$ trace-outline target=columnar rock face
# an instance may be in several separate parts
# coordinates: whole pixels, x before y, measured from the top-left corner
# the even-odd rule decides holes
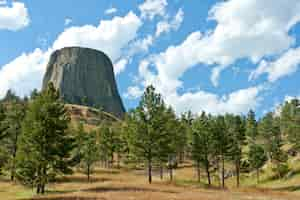
[[[125,110],[122,101],[118,92],[115,80],[112,63],[108,57],[102,52],[95,50],[86,48],[74,47],[70,47],[69,48],[65,48],[56,51],[51,55],[43,81],[43,89],[45,89],[48,83],[52,82],[59,91],[62,97],[67,103],[85,105],[98,108],[100,107],[105,111],[113,114],[119,117],[123,116]]]

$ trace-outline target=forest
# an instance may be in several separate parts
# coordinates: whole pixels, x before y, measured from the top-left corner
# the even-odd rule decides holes
[[[109,169],[118,168],[141,168],[146,171],[145,182],[153,183],[153,172],[159,172],[160,179],[168,179],[171,183],[176,177],[175,171],[183,163],[189,161],[193,163],[193,168],[197,176],[197,181],[205,183],[208,188],[212,186],[225,189],[227,179],[234,177],[236,187],[240,187],[243,183],[240,178],[242,174],[248,174],[255,177],[257,184],[261,181],[260,176],[263,166],[270,165],[275,179],[283,179],[291,174],[289,159],[297,156],[300,150],[300,102],[298,98],[285,102],[275,110],[258,118],[253,110],[249,110],[248,115],[235,115],[231,114],[213,115],[204,112],[200,113],[187,112],[180,115],[176,114],[174,110],[164,102],[163,97],[151,86],[147,87],[137,107],[127,112],[123,119],[107,120],[102,120],[95,130],[86,128],[84,122],[71,123],[70,115],[54,86],[50,83],[47,89],[39,92],[35,89],[29,97],[21,98],[17,96],[10,90],[0,104],[0,176],[7,177],[12,181],[30,188],[35,188],[36,194],[43,194],[47,192],[47,185],[57,181],[58,177],[72,174],[79,170],[86,175],[86,178],[89,182],[96,168],[100,167]]]

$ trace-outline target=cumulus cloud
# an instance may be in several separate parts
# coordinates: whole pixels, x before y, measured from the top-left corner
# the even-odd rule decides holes
[[[118,11],[117,8],[112,7],[110,8],[106,10],[105,9],[105,14],[108,15],[116,13]]]
[[[128,60],[124,58],[123,58],[119,60],[114,64],[114,71],[115,75],[117,75],[124,71],[126,67],[127,63],[128,65]]]
[[[0,4],[0,30],[2,29],[6,30],[15,31],[19,30],[29,25],[30,21],[28,11],[24,3],[20,2],[12,2],[11,6],[8,5],[6,1],[1,1]]]
[[[139,4],[139,9],[141,13],[141,17],[143,18],[147,18],[151,20],[154,19],[155,16],[163,16],[163,18],[166,14],[166,10],[167,4],[168,6],[167,0],[145,0],[145,2],[140,5]]]
[[[262,87],[258,86],[259,87],[251,87],[244,89],[238,90],[223,96],[219,96],[213,93],[202,91],[201,90],[194,93],[187,92],[182,95],[176,94],[170,95],[166,97],[166,102],[175,107],[178,114],[191,110],[197,113],[201,113],[203,111],[213,114],[213,115],[230,113],[237,114],[243,114],[247,113],[251,109],[255,110],[261,100],[260,93],[262,91]]]
[[[184,73],[188,69],[198,64],[204,64],[218,67],[213,72],[211,79],[214,85],[218,86],[218,81],[221,71],[238,60],[246,58],[257,64],[264,56],[276,55],[285,51],[295,44],[295,38],[289,35],[289,30],[300,21],[300,1],[296,0],[292,0],[288,3],[284,0],[278,0],[275,5],[273,0],[258,1],[254,0],[230,0],[221,3],[217,3],[209,12],[209,19],[216,21],[216,27],[206,33],[202,33],[198,31],[192,33],[180,44],[176,46],[171,46],[164,52],[160,54],[153,64],[157,66],[161,79],[176,79]]]
[[[157,26],[156,27],[156,31],[155,36],[158,37],[162,34],[164,33],[168,33],[173,30],[175,31],[178,30],[182,23],[184,18],[184,13],[182,9],[179,9],[177,13],[172,20],[168,20],[166,19],[162,21],[158,22]]]
[[[27,95],[35,88],[41,88],[42,76],[45,71],[46,66],[48,61],[48,57],[50,56],[50,51],[43,52],[42,50],[37,48],[33,52],[28,54],[24,53],[11,62],[3,66],[0,71],[0,98],[3,97],[8,89],[11,89],[17,93],[17,94],[22,96]]]
[[[265,60],[261,61],[260,65],[250,74],[249,79],[250,80],[257,79],[260,75],[264,74],[268,74],[268,79],[270,82],[274,82],[283,77],[286,76],[290,75],[297,71],[300,63],[300,48],[294,48],[289,50],[282,55],[276,60],[272,62],[265,61]]]
[[[128,44],[132,40],[137,36],[137,32],[141,25],[142,25],[142,21],[133,12],[129,12],[126,16],[122,17],[115,17],[111,20],[101,20],[99,26],[87,25],[82,26],[78,27],[71,27],[67,29],[62,33],[58,37],[53,46],[54,49],[59,49],[64,47],[77,46],[92,48],[100,50],[106,53],[112,60],[114,62],[120,57],[122,48]]]
[[[23,54],[4,66],[0,67],[0,98],[3,97],[7,90],[11,88],[16,91],[17,94],[22,96],[28,94],[32,89],[41,87],[42,79],[50,55],[53,51],[64,47],[79,46],[97,49],[103,51],[111,58],[113,63],[115,63],[115,73],[117,74],[124,70],[128,61],[121,58],[122,49],[132,41],[137,35],[138,30],[142,24],[141,20],[134,13],[130,12],[123,17],[115,17],[110,20],[102,20],[98,26],[88,25],[67,28],[66,30],[59,35],[51,47],[46,52],[40,49],[36,49],[32,52]]]
[[[142,97],[143,91],[143,90],[137,86],[131,86],[127,88],[127,91],[123,96],[128,99],[135,99],[140,97],[141,95]]]
[[[155,60],[158,58],[152,57],[153,58],[144,60],[140,63],[139,70],[140,78],[142,81],[142,87],[144,88],[149,85],[153,85],[157,90],[164,98],[167,104],[173,106],[177,114],[191,110],[194,112],[199,113],[203,111],[213,114],[219,114],[232,113],[236,114],[247,113],[251,109],[255,109],[259,104],[262,99],[261,94],[266,88],[262,85],[241,89],[221,96],[213,93],[198,89],[194,92],[178,93],[179,89],[182,88],[182,84],[179,80],[179,76],[180,72],[174,72],[173,77],[178,77],[170,79],[166,78],[161,74],[159,74],[158,66],[151,66],[151,59]],[[140,87],[134,86],[136,87],[129,87],[125,97],[136,98],[140,95],[130,95],[141,91]],[[184,60],[185,54],[180,55]],[[155,67],[155,70],[152,70],[151,67]],[[157,73],[152,72],[154,71],[158,71]]]

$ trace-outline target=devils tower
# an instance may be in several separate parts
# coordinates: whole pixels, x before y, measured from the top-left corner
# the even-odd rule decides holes
[[[62,98],[66,103],[90,106],[91,107],[101,108],[105,111],[113,114],[119,117],[123,117],[125,110],[118,91],[114,75],[113,66],[111,60],[103,52],[96,50],[87,48],[75,47],[68,47],[56,51],[51,55],[43,81],[43,90],[49,82],[52,82],[59,92]]]

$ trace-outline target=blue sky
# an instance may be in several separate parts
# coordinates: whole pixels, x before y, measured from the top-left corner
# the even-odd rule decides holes
[[[28,95],[32,89],[41,87],[41,82],[49,56],[54,50],[68,46],[82,46],[102,50],[112,59],[120,93],[127,109],[135,107],[144,88],[152,83],[163,96],[168,104],[173,106],[178,114],[188,110],[198,113],[204,110],[213,114],[234,113],[247,113],[249,109],[255,109],[259,116],[271,110],[288,98],[300,96],[300,39],[300,0],[260,0],[230,0],[226,1],[216,0],[187,1],[179,0],[132,0],[128,1],[112,0],[94,0],[84,1],[64,0],[38,1],[22,0],[18,1],[0,0],[0,97],[3,97],[10,87],[19,95]]]

